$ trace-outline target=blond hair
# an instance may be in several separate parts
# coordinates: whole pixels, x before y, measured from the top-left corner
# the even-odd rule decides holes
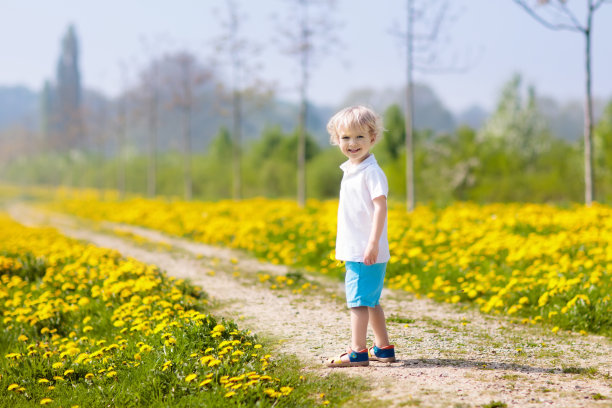
[[[330,135],[330,142],[333,146],[339,144],[339,131],[342,129],[359,129],[367,132],[374,139],[374,143],[378,142],[382,135],[384,130],[381,117],[368,107],[358,105],[345,108],[335,114],[329,121],[327,125],[327,130]]]

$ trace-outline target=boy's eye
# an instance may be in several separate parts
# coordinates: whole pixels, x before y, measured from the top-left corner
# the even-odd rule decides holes
[[[356,137],[358,138],[362,138],[365,136],[360,135],[358,136]]]
[[[343,136],[341,139],[346,140],[350,138],[347,136]]]

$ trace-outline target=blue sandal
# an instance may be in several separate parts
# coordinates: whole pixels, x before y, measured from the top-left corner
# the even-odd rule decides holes
[[[369,361],[391,362],[395,362],[396,360],[395,354],[394,345],[390,345],[382,348],[379,348],[375,345],[368,349]]]
[[[350,348],[348,348],[346,353],[344,353],[337,357],[336,358],[328,359],[326,363],[326,367],[346,367],[365,366],[369,366],[369,357],[368,350],[364,349],[359,351],[355,351]],[[342,357],[348,354],[349,361],[342,361]]]

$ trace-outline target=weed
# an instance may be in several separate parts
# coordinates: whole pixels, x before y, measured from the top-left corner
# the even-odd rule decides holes
[[[493,401],[489,403],[482,406],[482,408],[506,408],[509,406],[505,403],[500,401]]]
[[[415,323],[416,320],[414,319],[401,317],[397,315],[391,315],[387,319],[386,318],[387,322],[391,322],[403,324],[410,324]]]

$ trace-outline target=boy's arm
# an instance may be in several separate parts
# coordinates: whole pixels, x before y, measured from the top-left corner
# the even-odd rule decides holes
[[[372,228],[364,256],[364,265],[371,265],[376,263],[379,250],[379,243],[383,230],[387,213],[387,203],[386,196],[382,195],[373,199],[374,209]]]

